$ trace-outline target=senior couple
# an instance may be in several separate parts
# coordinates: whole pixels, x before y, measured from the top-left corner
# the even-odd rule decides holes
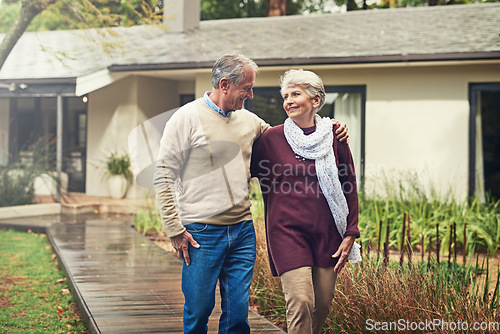
[[[219,321],[219,333],[251,333],[248,321],[249,292],[256,254],[256,240],[250,209],[248,182],[252,176],[259,178],[264,197],[267,245],[272,275],[280,277],[286,303],[287,328],[289,333],[320,333],[332,302],[337,275],[349,260],[356,262],[361,260],[359,246],[354,241],[358,236],[358,202],[354,172],[338,174],[339,164],[349,171],[354,171],[354,165],[347,141],[347,127],[334,120],[319,117],[316,113],[325,103],[325,90],[321,80],[313,71],[289,70],[281,78],[282,105],[288,116],[283,125],[273,127],[243,107],[245,99],[253,97],[253,87],[258,69],[252,60],[240,54],[226,54],[218,59],[212,69],[212,91],[180,108],[166,124],[161,142],[154,183],[163,226],[179,257],[183,259],[182,290],[185,298],[183,318],[185,333],[206,333],[208,320],[215,304],[215,292],[218,280],[221,297],[221,315]]]

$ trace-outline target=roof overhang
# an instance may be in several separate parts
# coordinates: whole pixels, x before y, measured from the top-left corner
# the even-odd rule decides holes
[[[28,79],[0,79],[0,97],[17,97],[24,96],[47,97],[62,95],[74,95],[75,89],[75,78],[45,78],[37,79],[32,78]]]
[[[313,65],[335,65],[348,67],[357,65],[376,66],[383,64],[388,67],[392,66],[397,67],[411,63],[428,64],[455,64],[474,63],[484,61],[500,61],[500,51],[492,52],[476,52],[454,53],[430,54],[409,54],[387,55],[354,56],[338,57],[294,58],[254,59],[259,67],[283,67]],[[186,70],[191,69],[207,69],[213,66],[214,61],[206,61],[204,62],[189,62],[167,63],[145,64],[133,64],[125,65],[115,64],[108,67],[109,72],[118,73],[125,72],[148,71]]]
[[[214,61],[204,61],[200,62],[186,62],[124,65],[118,64],[111,65],[107,68],[99,71],[75,78],[25,79],[0,79],[0,97],[74,95],[81,96],[107,86],[130,75],[150,75],[177,80],[188,80],[194,78],[194,73],[210,71],[213,65]],[[282,70],[289,67],[302,66],[328,68],[357,68],[380,67],[427,66],[486,64],[500,63],[500,50],[491,52],[479,52],[457,53],[393,55],[368,56],[334,57],[257,59],[253,58],[262,70]]]
[[[76,79],[76,83],[75,96],[82,96],[89,93],[109,85],[127,76],[127,73],[113,73],[107,69],[106,69],[86,75],[81,76]]]

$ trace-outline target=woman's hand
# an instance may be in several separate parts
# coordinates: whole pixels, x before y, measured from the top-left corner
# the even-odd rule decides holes
[[[338,120],[332,119],[332,122],[334,126],[338,124],[339,126],[335,133],[339,141],[342,142],[346,140],[347,140],[347,143],[349,143],[348,138],[349,138],[348,129],[346,123],[340,122]]]
[[[335,272],[340,273],[348,259],[348,257],[350,253],[356,237],[351,235],[344,238],[336,253],[331,256],[334,258],[341,256],[340,257],[334,269]]]

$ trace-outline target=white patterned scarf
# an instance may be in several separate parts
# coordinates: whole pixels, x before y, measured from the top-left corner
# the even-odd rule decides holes
[[[287,142],[295,153],[307,159],[315,160],[316,173],[319,181],[320,187],[327,200],[330,209],[334,218],[338,232],[343,240],[347,225],[347,218],[349,211],[346,199],[344,195],[338,175],[338,171],[333,150],[333,124],[329,118],[322,118],[315,114],[316,131],[306,136],[302,129],[298,126],[288,117],[284,123],[284,132]],[[348,258],[353,264],[361,260],[360,245],[355,242]]]

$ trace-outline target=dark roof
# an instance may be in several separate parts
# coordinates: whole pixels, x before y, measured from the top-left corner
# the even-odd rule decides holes
[[[197,68],[209,68],[220,55],[227,52],[236,52],[244,54],[255,60],[260,65],[287,65],[300,64],[398,62],[404,61],[435,60],[500,59],[500,3],[405,8],[361,11],[331,14],[201,21],[199,29],[186,33],[170,33],[165,29],[149,26],[96,30],[60,31],[25,33],[14,49],[0,73],[0,79],[33,78],[73,78],[109,68],[113,71],[142,69]]]

